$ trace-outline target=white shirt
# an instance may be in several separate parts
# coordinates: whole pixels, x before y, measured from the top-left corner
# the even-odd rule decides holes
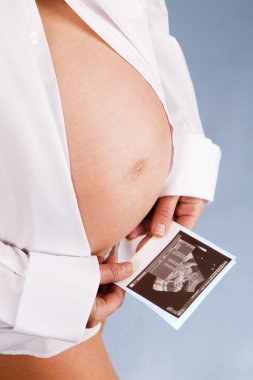
[[[0,0],[0,47],[1,51],[0,70],[0,233],[0,354],[28,354],[40,357],[50,357],[87,339],[98,332],[100,324],[91,329],[85,328],[99,285],[100,275],[97,257],[92,254],[82,222],[71,178],[63,115],[55,73],[41,19],[34,0]],[[175,38],[169,34],[168,15],[164,0],[65,0],[73,10],[111,46],[142,74],[157,93],[164,107],[173,128],[173,140],[174,150],[173,165],[160,195],[187,195],[205,199],[210,203],[213,199],[221,154],[219,147],[204,136],[193,87],[181,48]]]

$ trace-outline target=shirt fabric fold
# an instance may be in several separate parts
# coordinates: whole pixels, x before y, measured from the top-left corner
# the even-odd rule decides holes
[[[88,339],[98,332],[101,323],[90,329],[85,328],[99,285],[100,275],[97,257],[91,255],[91,249],[82,222],[71,178],[68,150],[61,102],[53,65],[42,22],[34,0],[1,0],[0,47],[1,51],[0,70],[1,85],[0,92],[0,314],[0,354],[25,354],[40,357],[50,357]],[[220,148],[204,135],[199,115],[193,86],[181,48],[175,38],[170,35],[167,9],[164,0],[125,0],[117,1],[95,0],[64,0],[76,13],[143,76],[157,94],[163,105],[173,130],[173,163],[160,195],[184,195],[206,199],[209,203],[213,201],[221,153]]]

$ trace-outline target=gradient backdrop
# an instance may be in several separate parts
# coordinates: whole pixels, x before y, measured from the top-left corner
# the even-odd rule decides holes
[[[170,31],[178,40],[184,52],[195,88],[201,118],[206,135],[222,148],[222,156],[219,175],[214,202],[208,206],[195,228],[196,232],[237,256],[237,263],[213,290],[179,331],[175,330],[144,305],[127,294],[123,306],[107,320],[103,336],[114,366],[121,380],[154,380],[158,379],[175,380],[253,380],[253,197],[253,29],[253,0],[167,0],[170,18]]]

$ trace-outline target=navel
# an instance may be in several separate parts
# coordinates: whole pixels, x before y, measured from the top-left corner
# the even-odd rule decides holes
[[[131,169],[131,174],[133,177],[133,178],[137,177],[143,173],[145,169],[146,163],[144,159],[141,159],[134,163],[134,164]]]

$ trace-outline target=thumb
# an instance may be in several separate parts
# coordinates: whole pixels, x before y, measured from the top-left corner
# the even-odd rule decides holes
[[[133,264],[130,262],[124,262],[120,263],[112,262],[100,264],[100,283],[101,285],[115,282],[123,280],[133,274]]]
[[[179,196],[164,196],[160,198],[159,197],[156,208],[153,215],[151,225],[151,232],[153,235],[160,236],[165,236],[167,233],[170,225],[173,218],[176,206],[179,199]]]

